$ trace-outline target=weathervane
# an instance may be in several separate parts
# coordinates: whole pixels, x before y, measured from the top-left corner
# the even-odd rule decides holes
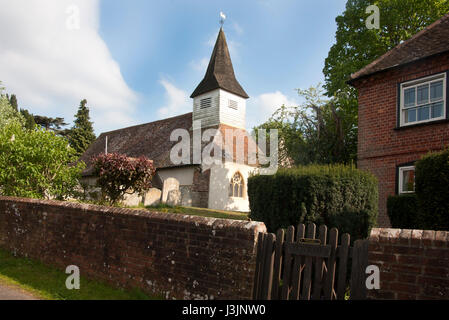
[[[226,19],[226,15],[222,12],[220,12],[220,21],[219,21],[222,29],[224,23]]]

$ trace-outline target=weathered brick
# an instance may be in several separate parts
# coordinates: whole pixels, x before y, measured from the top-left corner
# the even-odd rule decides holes
[[[133,210],[63,202],[0,197],[0,246],[6,249],[56,266],[64,270],[67,265],[75,264],[80,268],[81,274],[122,287],[139,287],[150,294],[161,293],[170,298],[185,299],[216,297],[222,299],[247,299],[251,297],[255,265],[255,251],[258,231],[266,232],[266,227],[262,223],[241,221],[234,221]],[[220,230],[221,237],[212,232]],[[45,217],[45,223],[38,222]]]

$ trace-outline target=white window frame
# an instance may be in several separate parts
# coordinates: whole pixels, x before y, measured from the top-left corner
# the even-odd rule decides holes
[[[446,72],[434,75],[420,79],[415,80],[406,82],[400,84],[400,108],[399,112],[400,122],[400,127],[404,127],[423,123],[427,123],[436,121],[446,119],[446,110],[447,102],[446,98],[447,86]],[[415,102],[417,102],[417,96],[418,92],[417,88],[422,85],[426,83],[430,83],[434,82],[443,80],[443,109],[442,116],[437,118],[431,118],[427,120],[416,121],[408,123],[405,122],[405,110],[413,108],[404,108],[405,99],[404,98],[405,94],[405,90],[415,87]],[[430,98],[430,91],[429,93],[429,100]]]
[[[404,167],[399,167],[399,171],[398,178],[399,179],[398,184],[398,194],[412,194],[416,192],[414,191],[403,191],[403,172],[412,170],[415,171],[415,166],[402,166]],[[416,177],[415,178],[416,180]]]

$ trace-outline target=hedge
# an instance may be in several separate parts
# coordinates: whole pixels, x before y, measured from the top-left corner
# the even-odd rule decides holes
[[[340,165],[328,166],[304,166],[292,169],[281,169],[274,175],[269,176],[257,175],[250,177],[248,181],[248,191],[251,214],[251,219],[264,222],[271,233],[294,224],[312,222],[318,225],[325,224],[330,228],[337,227],[340,233],[350,233],[353,239],[367,238],[371,229],[376,224],[378,208],[378,191],[376,178],[369,173],[357,169],[353,167]]]
[[[387,201],[387,210],[390,221],[393,228],[404,229],[420,229],[418,219],[419,219],[419,215],[417,198],[416,194],[406,194],[402,195],[390,196]]]
[[[432,230],[449,230],[449,149],[441,152],[428,154],[416,163],[415,176],[415,188],[419,209],[419,224],[423,229]]]

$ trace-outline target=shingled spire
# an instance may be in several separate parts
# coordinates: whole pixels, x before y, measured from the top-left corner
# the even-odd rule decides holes
[[[216,89],[222,89],[246,99],[249,97],[236,79],[225,36],[222,27],[220,30],[216,42],[206,74],[204,78],[192,94],[190,98],[193,98]]]

